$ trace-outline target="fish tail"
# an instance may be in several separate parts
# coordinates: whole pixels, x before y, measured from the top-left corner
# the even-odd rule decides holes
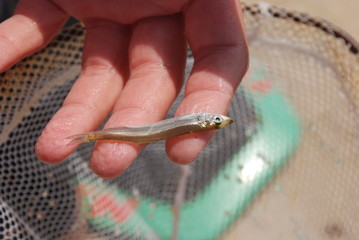
[[[67,146],[74,145],[79,145],[83,143],[94,141],[91,137],[91,134],[87,133],[81,133],[83,134],[79,134],[73,135],[71,136],[66,138],[66,139],[70,139],[71,140],[67,145]]]

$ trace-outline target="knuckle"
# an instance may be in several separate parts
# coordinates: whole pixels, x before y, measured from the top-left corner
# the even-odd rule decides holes
[[[102,75],[109,75],[114,73],[115,71],[115,69],[113,65],[106,60],[105,59],[97,58],[89,58],[91,59],[87,59],[82,68],[84,68],[83,69],[82,73],[86,75],[97,76]]]
[[[7,36],[8,35],[0,34],[0,51],[2,55],[8,55],[11,49],[11,51],[13,51],[17,49],[17,47],[12,39]]]

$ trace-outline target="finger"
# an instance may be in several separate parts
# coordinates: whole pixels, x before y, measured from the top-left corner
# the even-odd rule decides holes
[[[233,95],[247,69],[248,63],[248,52],[242,26],[241,17],[241,11],[236,0],[225,1],[219,0],[208,1],[204,0],[199,0],[193,2],[185,12],[185,22],[186,36],[189,42],[195,60],[193,69],[187,84],[184,99],[177,110],[176,115],[182,115],[197,112],[226,113]],[[178,138],[172,139],[167,142],[167,150],[168,154],[173,161],[178,163],[185,164],[189,163],[194,160],[210,140],[214,133],[212,132],[207,132],[188,136],[183,136]]]
[[[45,46],[55,35],[63,25],[68,18],[68,16],[64,11],[49,1],[43,0],[34,1],[24,0],[18,3],[14,16],[13,16],[0,24],[0,73],[10,67],[18,61]]]
[[[116,104],[112,115],[105,127],[140,125],[157,121],[163,118],[179,91],[183,80],[186,49],[181,21],[178,17],[159,17],[140,21],[134,28],[129,50],[130,68],[130,77]],[[125,170],[130,163],[134,160],[144,145],[122,143],[98,142],[95,146],[92,157],[91,162],[92,169],[99,175],[103,177],[115,177]]]
[[[76,146],[66,146],[69,140],[65,138],[75,134],[96,130],[110,112],[121,90],[128,75],[128,61],[127,54],[129,34],[126,28],[111,22],[103,22],[98,21],[85,23],[87,29],[83,57],[82,72],[65,100],[63,105],[47,125],[39,139],[36,146],[36,151],[39,158],[46,162],[55,163],[63,160],[73,151]]]

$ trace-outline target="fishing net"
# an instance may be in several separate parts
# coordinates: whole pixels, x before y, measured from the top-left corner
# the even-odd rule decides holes
[[[187,239],[314,239],[356,239],[359,234],[359,160],[359,69],[358,44],[339,29],[326,21],[266,4],[243,5],[246,30],[249,42],[251,62],[249,71],[234,98],[228,114],[235,120],[234,124],[219,131],[194,163],[184,167],[173,164],[166,156],[163,142],[150,144],[121,176],[112,180],[101,179],[90,170],[88,162],[93,144],[83,144],[63,163],[49,166],[39,161],[34,154],[34,145],[42,129],[59,107],[79,74],[84,31],[79,23],[64,29],[48,47],[22,61],[1,75],[0,82],[0,239]],[[181,97],[182,93],[167,115],[171,118]],[[187,70],[188,74],[193,60],[189,52]]]

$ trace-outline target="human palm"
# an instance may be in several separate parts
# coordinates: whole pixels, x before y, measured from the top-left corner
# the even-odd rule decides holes
[[[248,62],[248,53],[242,26],[239,3],[235,0],[103,0],[21,0],[13,17],[0,24],[0,73],[26,56],[44,47],[56,34],[71,15],[78,19],[87,27],[83,53],[82,71],[63,104],[45,128],[36,145],[36,152],[39,158],[46,162],[55,163],[63,161],[77,146],[67,146],[67,136],[97,129],[107,116],[112,113],[105,127],[140,125],[157,121],[163,118],[183,85],[184,72],[187,44],[191,47],[195,61],[194,66],[186,86],[185,97],[177,110],[176,115],[180,115],[198,112],[226,113],[232,97],[246,71]],[[135,144],[119,142],[98,142],[94,148],[91,159],[92,169],[99,175],[105,177],[115,177],[130,165],[144,146]],[[167,140],[167,153],[174,162],[185,164],[193,161],[214,134],[207,132],[183,136]]]

